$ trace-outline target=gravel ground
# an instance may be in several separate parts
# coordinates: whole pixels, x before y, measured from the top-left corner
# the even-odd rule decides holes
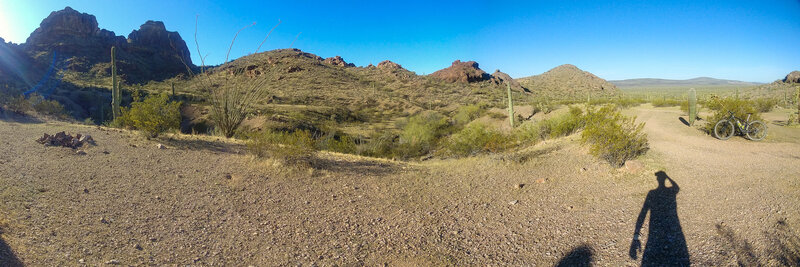
[[[128,266],[149,265],[238,266],[329,265],[491,265],[540,266],[593,264],[598,266],[677,265],[684,259],[696,265],[800,265],[800,144],[794,138],[773,138],[759,143],[737,138],[721,142],[679,122],[677,109],[656,109],[645,106],[626,111],[647,124],[651,151],[625,168],[613,169],[589,155],[574,136],[546,142],[513,154],[406,163],[319,152],[311,169],[291,169],[247,156],[239,143],[209,138],[170,136],[147,140],[132,132],[62,123],[10,120],[0,120],[0,203],[0,265],[63,266],[116,264]],[[86,148],[84,156],[69,148],[45,147],[33,141],[43,134],[59,131],[92,135],[98,145]],[[641,249],[632,252],[633,236],[642,207],[646,212],[641,224]],[[656,177],[660,170],[681,188],[677,194],[669,181],[659,190]],[[796,134],[800,130],[788,128],[778,132]]]

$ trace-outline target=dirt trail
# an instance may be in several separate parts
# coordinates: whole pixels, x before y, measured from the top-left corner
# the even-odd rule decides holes
[[[699,126],[689,127],[678,119],[683,113],[676,109],[651,108],[643,105],[628,112],[638,116],[638,121],[645,122],[651,149],[648,153],[660,159],[667,174],[680,185],[680,192],[677,196],[678,215],[685,234],[693,262],[713,263],[719,261],[713,257],[714,251],[725,251],[724,247],[709,240],[708,236],[718,236],[727,229],[735,229],[734,234],[739,241],[752,244],[765,250],[775,250],[772,244],[767,244],[768,239],[776,237],[776,223],[790,221],[797,225],[800,214],[796,204],[800,201],[800,143],[772,142],[770,137],[761,142],[754,142],[738,136],[725,141],[716,139],[698,130]],[[734,256],[728,260],[741,262],[741,254],[737,260]],[[760,251],[752,251],[755,256]]]
[[[212,138],[182,137],[147,140],[132,132],[62,123],[0,121],[0,190],[0,266],[21,263],[31,266],[120,265],[272,266],[281,265],[362,265],[475,266],[498,265],[535,266],[572,265],[591,262],[598,266],[634,266],[642,263],[642,249],[634,259],[629,254],[637,218],[649,193],[657,186],[655,172],[661,170],[681,187],[674,200],[649,206],[651,220],[644,220],[641,228],[643,252],[652,251],[660,230],[679,234],[677,239],[666,238],[661,244],[678,248],[676,257],[686,257],[696,265],[780,265],[775,255],[800,258],[799,212],[800,198],[800,146],[795,142],[752,142],[737,138],[721,142],[680,123],[677,109],[656,109],[645,106],[626,111],[645,123],[652,150],[637,161],[644,165],[640,171],[616,170],[592,156],[571,137],[550,140],[515,153],[526,160],[513,162],[508,154],[408,163],[318,152],[313,170],[292,170],[266,162],[255,161],[243,152],[241,144]],[[67,148],[45,147],[33,141],[42,134],[63,131],[91,134],[98,143],[82,156]],[[669,263],[673,258],[656,258],[655,263]],[[157,149],[158,142],[167,145],[167,149]]]

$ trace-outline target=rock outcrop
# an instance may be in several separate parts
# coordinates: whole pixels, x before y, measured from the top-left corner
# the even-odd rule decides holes
[[[787,75],[784,79],[783,82],[788,83],[800,83],[800,71],[793,71]]]
[[[97,74],[105,74],[110,67],[110,49],[113,45],[119,48],[118,56],[120,72],[129,82],[139,82],[169,78],[186,71],[186,65],[193,67],[187,46],[178,33],[167,31],[163,22],[149,21],[142,25],[139,30],[134,30],[128,37],[118,36],[113,32],[100,28],[95,16],[66,7],[62,10],[53,12],[41,22],[40,26],[30,35],[22,46],[38,65],[49,65],[54,51],[58,56],[59,60],[66,63],[64,67],[69,70],[84,72],[91,70]]]
[[[484,81],[491,79],[491,76],[479,68],[478,62],[472,61],[462,62],[459,60],[455,60],[450,67],[435,72],[429,75],[448,82],[456,82],[467,83]]]
[[[404,68],[401,65],[388,60],[381,61],[383,62],[378,63],[377,67],[378,69],[387,70],[400,70]]]
[[[527,92],[531,92],[530,91],[522,86],[515,80],[509,75],[500,71],[498,68],[492,75],[491,73],[491,81],[492,81],[496,84],[509,84],[512,90]]]
[[[337,66],[348,67],[354,67],[356,66],[352,63],[349,63],[345,62],[343,58],[337,55],[338,56],[326,58],[327,59],[323,60],[323,63]]]

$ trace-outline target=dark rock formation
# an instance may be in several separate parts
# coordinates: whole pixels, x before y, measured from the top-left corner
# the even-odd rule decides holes
[[[67,6],[65,9],[51,13],[29,37],[23,45],[24,49],[33,59],[37,65],[44,66],[50,63],[52,53],[56,52],[60,61],[65,62],[65,69],[83,72],[91,71],[102,76],[110,72],[105,70],[110,68],[110,48],[116,45],[119,49],[118,56],[120,72],[128,82],[142,82],[150,80],[161,80],[186,72],[186,65],[193,67],[187,46],[178,33],[167,31],[162,22],[149,21],[142,25],[139,30],[134,30],[127,39],[122,36],[116,36],[113,32],[99,28],[95,16],[77,11]]]
[[[793,71],[787,75],[784,79],[783,82],[788,83],[800,83],[800,71]]]
[[[438,78],[448,82],[455,82],[468,83],[489,80],[491,76],[479,68],[479,64],[474,61],[461,62],[460,60],[455,60],[450,67],[435,72],[429,75]]]
[[[338,56],[326,58],[323,62],[323,63],[337,66],[348,67],[354,67],[356,66],[352,63],[349,63],[345,62],[343,58],[337,55]]]

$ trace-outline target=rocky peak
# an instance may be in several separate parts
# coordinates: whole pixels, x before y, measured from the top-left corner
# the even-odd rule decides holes
[[[383,62],[378,63],[377,68],[385,70],[396,70],[403,69],[401,65],[388,60],[381,61]]]
[[[530,91],[523,87],[515,80],[509,75],[500,71],[498,68],[492,75],[491,73],[491,80],[496,84],[509,84],[512,89],[512,90],[516,90],[521,91],[528,92]]]
[[[787,75],[783,81],[783,82],[788,83],[800,83],[800,71],[793,71]]]
[[[457,60],[452,63],[450,67],[432,73],[431,76],[441,79],[448,82],[456,82],[467,83],[483,81],[491,78],[489,74],[480,69],[478,63],[474,61],[463,62],[459,60]]]
[[[348,67],[355,67],[355,65],[354,64],[345,62],[345,60],[341,57],[337,55],[338,56],[326,58],[323,62],[324,63],[337,66]]]
[[[186,44],[178,32],[168,32],[163,22],[149,20],[140,26],[139,30],[133,30],[128,36],[127,41],[131,46],[135,46],[141,49],[150,50],[151,53],[155,53],[167,61],[170,58],[180,57],[186,64],[191,65],[190,53]],[[171,62],[179,69],[185,69],[182,62]]]

